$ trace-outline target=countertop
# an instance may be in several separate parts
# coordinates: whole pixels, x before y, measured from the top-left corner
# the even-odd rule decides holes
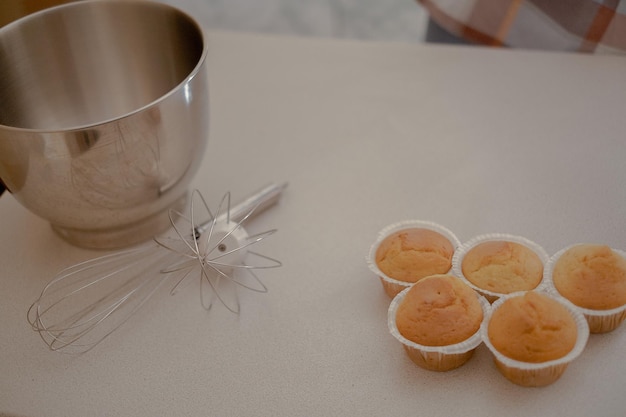
[[[215,205],[228,189],[235,201],[271,181],[290,182],[279,204],[250,222],[251,232],[277,227],[280,231],[263,242],[261,252],[282,260],[283,267],[258,273],[269,290],[268,294],[240,291],[241,313],[236,316],[217,303],[209,313],[202,309],[196,285],[189,285],[173,297],[166,292],[156,294],[130,321],[92,350],[80,356],[50,352],[26,321],[26,310],[58,269],[94,256],[93,252],[72,247],[54,234],[47,223],[22,208],[8,192],[0,198],[0,352],[0,415],[18,416],[169,415],[262,416],[428,415],[533,416],[624,416],[626,326],[604,335],[591,335],[586,349],[557,382],[544,388],[522,388],[511,383],[498,372],[484,344],[464,367],[445,373],[429,372],[414,365],[387,329],[387,309],[390,302],[376,276],[367,268],[365,257],[379,230],[391,223],[411,219],[430,220],[450,228],[462,242],[482,233],[498,232],[520,235],[539,243],[550,255],[573,243],[595,242],[626,250],[626,116],[626,61],[622,58],[480,48],[329,40],[209,32],[211,131],[203,165],[192,183]]]

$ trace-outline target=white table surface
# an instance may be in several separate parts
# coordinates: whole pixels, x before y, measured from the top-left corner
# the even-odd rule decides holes
[[[283,260],[282,268],[261,273],[270,293],[239,292],[243,311],[237,317],[218,304],[206,314],[193,284],[174,296],[158,293],[132,320],[86,355],[70,356],[49,351],[26,321],[26,310],[56,270],[94,255],[62,242],[43,221],[22,208],[8,193],[0,197],[0,414],[14,416],[159,416],[163,415],[274,416],[395,415],[462,416],[623,416],[626,409],[626,326],[606,335],[592,335],[585,351],[555,384],[534,390],[509,383],[497,371],[484,345],[467,365],[447,373],[428,372],[413,364],[386,328],[387,299],[377,278],[368,269],[364,259],[379,229],[402,219],[426,219],[448,226],[463,242],[483,232],[517,233],[540,244],[551,254],[575,242],[598,242],[626,250],[626,62],[623,58],[438,46],[348,42],[259,36],[210,32],[211,134],[203,165],[193,183],[216,205],[224,191],[231,190],[235,201],[271,181],[290,182],[280,204],[253,221],[248,228],[252,231],[280,228],[259,251]]]

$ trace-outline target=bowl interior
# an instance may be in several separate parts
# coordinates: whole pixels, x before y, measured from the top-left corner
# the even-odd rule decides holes
[[[16,128],[55,131],[84,127],[116,119],[138,110],[159,99],[184,81],[201,61],[204,45],[201,29],[191,18],[175,9],[158,3],[127,1],[85,1],[63,5],[35,13],[0,28],[0,124]]]

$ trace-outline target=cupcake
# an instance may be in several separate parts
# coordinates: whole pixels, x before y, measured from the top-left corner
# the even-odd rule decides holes
[[[389,308],[388,321],[391,334],[402,343],[410,359],[419,366],[433,371],[447,371],[461,366],[471,358],[476,347],[481,343],[480,328],[489,306],[488,302],[457,277],[445,274],[424,277],[410,287],[404,290],[394,298]]]
[[[586,244],[578,244],[562,250],[553,257],[546,269],[546,274],[549,278],[548,282],[552,290],[566,298],[582,310],[589,323],[591,333],[602,333],[614,330],[626,319],[626,257],[624,253],[612,249],[606,245]]]
[[[543,279],[544,264],[548,261],[548,255],[540,246],[522,237],[502,234],[492,234],[479,236],[464,244],[455,255],[453,262],[455,274],[466,280],[468,284],[485,296],[488,300],[492,302],[502,295],[520,291],[527,291],[538,289]]]
[[[513,293],[503,296],[494,303],[487,319],[483,323],[481,330],[485,343],[494,356],[494,360],[498,369],[507,379],[521,386],[537,387],[548,385],[559,379],[567,367],[584,349],[590,332],[583,316],[571,303],[564,299],[535,291]]]
[[[389,296],[393,297],[412,284],[427,276],[448,273],[452,265],[452,259],[455,249],[461,244],[455,235],[447,229],[434,223],[422,221],[407,221],[389,226],[380,232],[378,238],[370,249],[368,264],[371,270],[379,276],[384,289]]]

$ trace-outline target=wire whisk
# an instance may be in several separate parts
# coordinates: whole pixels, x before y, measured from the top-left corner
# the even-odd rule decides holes
[[[169,294],[176,293],[195,278],[200,280],[200,300],[204,309],[210,310],[216,299],[233,313],[239,313],[240,307],[237,288],[263,293],[268,290],[255,271],[279,267],[280,261],[252,250],[252,246],[275,233],[277,228],[251,235],[244,229],[244,223],[263,210],[276,203],[286,184],[273,185],[264,188],[231,209],[229,192],[224,195],[216,212],[212,212],[201,193],[193,190],[188,215],[171,210],[169,214],[171,225],[170,231],[148,243],[85,261],[62,270],[44,287],[39,297],[30,307],[27,314],[29,323],[51,350],[66,353],[81,353],[89,351],[127,321],[167,282],[173,283]]]

